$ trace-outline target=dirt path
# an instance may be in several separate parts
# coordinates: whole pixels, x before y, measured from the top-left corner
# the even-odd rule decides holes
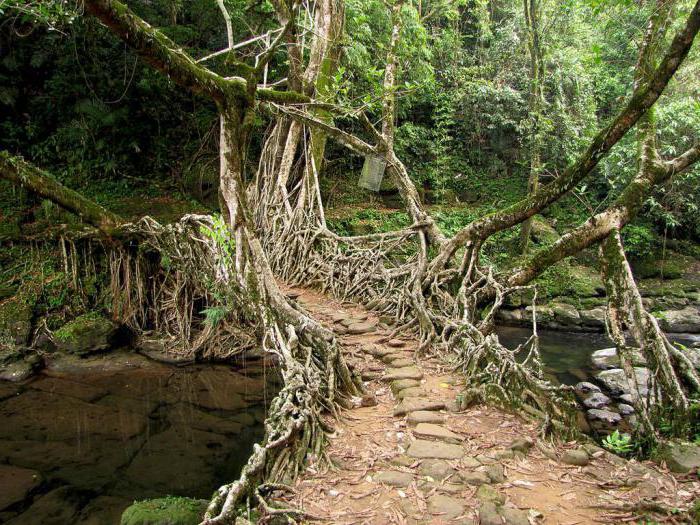
[[[311,465],[296,484],[297,493],[288,502],[328,523],[340,524],[431,523],[500,525],[617,523],[634,521],[634,513],[611,509],[622,504],[637,504],[646,497],[670,507],[687,505],[699,491],[698,482],[673,476],[653,465],[623,460],[594,446],[565,443],[552,447],[537,438],[537,426],[513,414],[482,406],[457,413],[455,399],[461,390],[458,378],[445,371],[436,360],[414,361],[415,339],[389,340],[378,319],[358,306],[337,302],[313,291],[296,289],[288,291],[298,304],[337,333],[349,363],[366,381],[368,395],[336,423],[328,453],[336,468],[317,470]]]

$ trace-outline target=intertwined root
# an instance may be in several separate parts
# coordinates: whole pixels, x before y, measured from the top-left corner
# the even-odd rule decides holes
[[[121,233],[131,241],[118,246],[105,246],[96,241],[89,250],[68,249],[65,260],[74,265],[94,249],[105,249],[109,254],[110,288],[114,313],[138,333],[150,332],[169,342],[171,351],[193,358],[227,358],[253,347],[262,347],[267,354],[275,356],[284,382],[282,388],[271,404],[265,423],[266,433],[236,481],[218,490],[207,512],[208,523],[228,522],[242,498],[256,497],[258,487],[264,483],[276,483],[293,479],[307,459],[322,460],[327,427],[321,419],[321,412],[337,413],[337,405],[358,392],[355,382],[343,360],[333,334],[290,304],[273,283],[257,286],[253,279],[245,289],[233,274],[232,247],[229,234],[217,235],[217,218],[191,215],[174,224],[164,226],[149,217],[125,226]]]

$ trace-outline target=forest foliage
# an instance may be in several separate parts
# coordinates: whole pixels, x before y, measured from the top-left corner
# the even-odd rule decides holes
[[[73,187],[104,198],[128,189],[130,180],[155,180],[206,201],[216,183],[217,157],[216,109],[212,103],[187,93],[150,68],[95,20],[69,9],[71,3],[35,1],[24,12],[20,7],[28,2],[0,0],[0,147],[23,155]],[[396,150],[428,202],[490,209],[517,200],[527,189],[529,64],[522,3],[511,0],[423,0],[402,6],[403,36],[398,52],[401,77],[397,85]],[[538,130],[542,152],[542,182],[554,179],[609,118],[630,90],[639,45],[650,9],[628,0],[544,0],[542,4],[542,47],[545,66],[543,111]],[[341,64],[332,81],[339,105],[367,110],[375,119],[379,119],[384,56],[391,30],[388,10],[380,0],[350,0],[345,3],[345,34]],[[657,248],[665,237],[700,239],[700,170],[697,166],[655,191],[627,238],[631,255]],[[224,45],[225,35],[216,1],[204,0],[183,2],[134,0],[129,6],[198,58]],[[661,154],[672,156],[688,148],[700,133],[700,53],[696,46],[656,107]],[[574,224],[611,201],[636,172],[637,145],[630,134],[597,167],[598,175],[551,211],[553,223]],[[227,0],[237,41],[276,28],[272,5],[265,1]],[[329,144],[323,187],[335,188],[340,180],[357,178],[363,160]],[[249,158],[256,159],[268,121],[259,115]],[[288,66],[286,53],[279,51],[271,64],[270,78],[281,78]],[[357,191],[341,197],[340,202],[366,201]],[[680,2],[677,20],[682,20],[690,2]],[[361,134],[361,127],[349,118],[343,125]]]

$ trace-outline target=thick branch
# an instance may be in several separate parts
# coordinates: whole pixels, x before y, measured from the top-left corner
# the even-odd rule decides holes
[[[539,212],[571,190],[589,173],[595,168],[600,160],[626,133],[657,100],[691,48],[696,34],[700,28],[700,0],[693,7],[684,27],[675,37],[664,58],[653,74],[649,82],[637,88],[626,106],[608,126],[599,132],[585,152],[556,180],[540,189],[532,196],[522,200],[507,208],[472,222],[455,235],[450,241],[444,244],[434,264],[438,266],[444,266],[457,250],[470,240],[482,240],[499,231],[512,227]]]
[[[247,81],[241,77],[225,78],[200,65],[173,41],[129,10],[127,6],[116,0],[85,0],[85,5],[88,12],[98,18],[114,33],[137,52],[145,61],[180,85],[195,93],[207,96],[222,104],[234,97],[244,98],[247,92]],[[257,99],[279,103],[310,102],[310,98],[295,92],[285,92],[269,89],[259,89],[255,91]]]
[[[507,275],[503,280],[511,286],[520,286],[526,284],[539,275],[547,268],[559,261],[601,241],[617,230],[621,229],[637,215],[654,186],[664,183],[672,177],[700,160],[700,142],[677,158],[664,162],[645,160],[642,164],[643,168],[609,208],[597,214],[578,227],[563,236],[551,246],[543,248],[531,256],[524,265]]]
[[[0,177],[25,188],[32,192],[37,194],[80,216],[84,221],[96,227],[109,236],[122,221],[119,217],[93,201],[89,200],[73,190],[67,188],[50,175],[22,159],[11,155],[6,152],[0,152]]]

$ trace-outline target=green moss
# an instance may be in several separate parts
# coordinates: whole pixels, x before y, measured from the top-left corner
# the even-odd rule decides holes
[[[75,341],[80,335],[94,326],[96,322],[104,321],[104,318],[98,313],[92,312],[77,317],[72,321],[68,323],[54,333],[54,337],[58,340],[67,342],[70,341]]]
[[[208,501],[181,497],[168,496],[164,498],[136,502],[125,510],[121,518],[120,525],[198,525],[207,507]]]

